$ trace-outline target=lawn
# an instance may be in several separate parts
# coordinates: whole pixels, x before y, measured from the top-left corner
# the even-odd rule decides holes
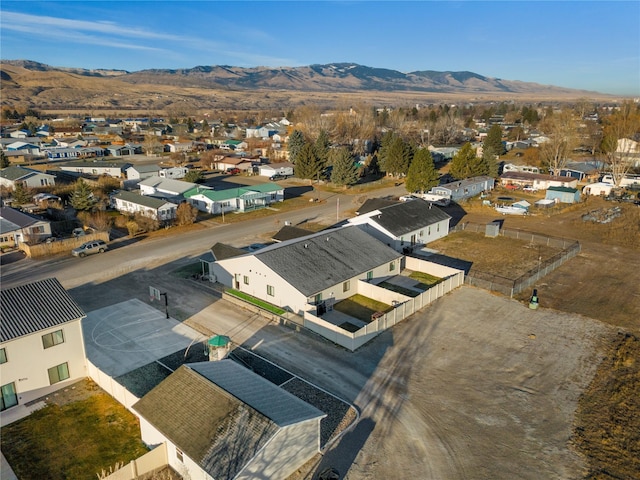
[[[385,312],[391,310],[393,307],[389,305],[361,295],[357,294],[346,299],[337,302],[334,306],[335,309],[345,314],[361,320],[367,323],[371,321],[372,314],[379,312]]]
[[[415,287],[422,290],[426,290],[434,286],[443,281],[443,279],[423,272],[414,271],[408,276],[411,278],[420,282]]]
[[[235,290],[231,289],[227,289],[226,293],[246,301],[258,307],[277,315],[285,315],[286,311],[274,305],[242,292]]]
[[[100,471],[107,470],[118,462],[126,464],[149,451],[140,439],[139,425],[136,417],[106,393],[99,392],[84,399],[63,405],[51,404],[24,418],[1,429],[1,449],[18,477],[22,480],[60,479],[79,480],[94,480]]]

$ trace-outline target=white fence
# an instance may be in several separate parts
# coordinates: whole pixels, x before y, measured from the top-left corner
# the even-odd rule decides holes
[[[352,333],[319,317],[308,311],[304,313],[304,327],[350,350],[354,351],[384,331],[398,323],[464,283],[464,271],[422,260],[406,256],[406,267],[411,270],[423,272],[444,279],[443,281],[415,297],[409,297],[361,280],[358,283],[358,293],[367,297],[395,306],[395,308],[375,319],[357,331]]]
[[[88,376],[92,379],[104,390],[120,403],[137,416],[137,415],[131,408],[139,399],[111,377],[102,371],[94,365],[87,358],[88,372]]]
[[[168,465],[168,457],[166,443],[162,443],[154,449],[140,457],[132,461],[128,464],[104,478],[104,480],[135,480],[142,477],[143,475],[150,474]]]

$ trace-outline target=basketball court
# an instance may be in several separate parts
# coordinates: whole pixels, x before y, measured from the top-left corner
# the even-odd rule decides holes
[[[137,299],[133,299],[90,312],[82,322],[85,346],[87,358],[98,368],[113,378],[117,377],[188,347],[193,344],[207,340],[202,334],[172,318],[166,318],[165,313]]]

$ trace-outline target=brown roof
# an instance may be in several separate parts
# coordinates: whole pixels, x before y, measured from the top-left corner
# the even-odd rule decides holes
[[[174,444],[212,476],[218,480],[233,478],[258,452],[278,430],[276,423],[230,394],[184,364],[132,407]]]

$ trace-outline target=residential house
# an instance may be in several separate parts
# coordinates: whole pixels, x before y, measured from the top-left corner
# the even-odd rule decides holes
[[[289,162],[282,162],[278,163],[263,164],[258,166],[258,175],[263,176],[270,178],[275,175],[292,176],[294,175],[294,165]]]
[[[25,139],[30,136],[30,131],[28,130],[23,129],[20,129],[10,132],[9,136],[12,138],[16,138]]]
[[[153,176],[157,176],[161,169],[158,165],[154,164],[148,164],[144,165],[133,165],[129,167],[125,170],[126,178],[129,180],[141,180]]]
[[[544,174],[524,172],[515,172],[514,171],[503,173],[500,177],[500,182],[503,186],[510,185],[515,185],[520,187],[529,186],[534,188],[537,190],[545,190],[550,187],[559,187],[576,188],[578,182],[577,178],[565,176],[556,176]]]
[[[125,156],[129,156],[142,153],[142,148],[134,146],[128,145],[111,145],[105,149],[108,156],[120,157]]]
[[[165,198],[182,198],[183,194],[196,187],[197,187],[197,184],[180,180],[165,178],[158,176],[152,176],[142,180],[138,184],[141,194]],[[208,187],[199,187],[203,189]]]
[[[134,405],[133,410],[139,415],[142,440],[149,446],[166,445],[170,466],[186,478],[213,480],[285,479],[318,453],[320,446],[320,421],[327,415],[255,373],[229,359],[219,361],[195,363],[182,365]]]
[[[167,168],[162,168],[158,173],[159,176],[163,178],[181,179],[185,177],[189,170],[188,168],[184,167],[171,167]]]
[[[250,127],[246,129],[245,138],[254,138],[267,139],[271,137],[275,134],[279,132],[277,129],[271,129],[265,126],[260,127]]]
[[[243,212],[263,208],[275,202],[280,202],[284,200],[284,187],[274,183],[266,183],[262,184],[221,190],[214,190],[208,187],[198,186],[184,193],[184,198],[199,210],[207,213],[216,214],[221,214],[234,211]]]
[[[402,255],[370,235],[355,226],[346,226],[267,246],[252,253],[215,262],[211,267],[211,272],[217,281],[227,286],[241,291],[282,308],[299,314],[328,299],[341,300],[358,293],[358,280],[371,280],[394,275],[400,272]]]
[[[165,144],[164,149],[165,152],[178,153],[186,153],[191,151],[193,147],[193,142],[176,142],[170,143]]]
[[[440,185],[432,188],[428,193],[447,197],[453,201],[457,201],[474,197],[484,192],[492,191],[496,183],[495,182],[494,178],[487,176],[477,176]]]
[[[557,176],[570,177],[578,179],[578,182],[596,182],[600,176],[600,172],[604,170],[605,166],[603,162],[593,162],[588,161],[584,162],[569,162],[557,172]],[[556,172],[552,171],[552,174],[556,175]]]
[[[86,376],[86,358],[82,332],[81,321],[86,315],[55,277],[19,286],[0,290],[0,351],[1,407],[0,420],[3,425],[28,415],[31,410],[27,404]]]
[[[43,153],[45,153],[50,160],[69,159],[75,159],[81,157],[81,149],[79,148],[62,147],[56,146],[52,146],[43,148]]]
[[[225,172],[226,171],[232,169],[237,168],[241,171],[245,171],[249,170],[252,166],[252,161],[244,157],[236,156],[227,156],[219,155],[214,158],[213,164],[213,169]]]
[[[21,184],[26,187],[34,188],[55,185],[55,176],[53,175],[36,170],[20,166],[10,166],[1,170],[0,171],[0,185],[10,188],[15,188],[16,184]]]
[[[119,191],[111,196],[111,203],[114,208],[122,213],[137,214],[165,223],[175,219],[176,215],[177,205],[168,201],[127,191]]]
[[[399,252],[407,253],[414,247],[423,245],[448,235],[451,216],[427,201],[418,198],[411,201],[398,203],[361,214],[348,220],[349,224],[357,226],[361,229]]]
[[[545,199],[549,200],[553,200],[557,203],[568,203],[570,204],[580,202],[581,194],[579,189],[567,187],[551,186],[546,190]]]
[[[52,232],[50,222],[34,215],[26,213],[11,207],[0,207],[0,244],[15,246],[24,242],[38,242],[51,236]]]
[[[24,154],[33,155],[40,155],[40,147],[38,144],[30,143],[22,141],[15,141],[5,146],[5,150],[8,152],[19,152]]]
[[[68,162],[59,166],[60,170],[79,173],[85,175],[96,176],[107,175],[116,178],[120,178],[124,176],[124,172],[133,164],[125,162],[120,162],[96,160],[82,160],[80,161],[76,161]]]
[[[220,144],[220,149],[224,150],[244,151],[249,145],[245,142],[240,140],[230,139],[225,141]]]

